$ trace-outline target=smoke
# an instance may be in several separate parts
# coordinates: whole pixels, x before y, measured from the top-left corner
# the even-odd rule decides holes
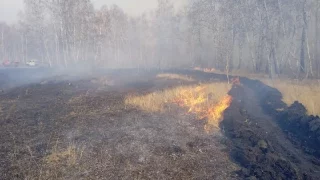
[[[23,8],[23,0],[0,0],[0,22],[6,22],[10,24],[15,23],[18,21],[18,14]]]
[[[316,14],[319,10],[312,6],[317,4],[315,0],[302,2],[297,0],[291,3],[284,0],[273,2],[240,1],[236,3],[226,0],[206,0],[174,1],[170,0],[128,1],[93,1],[82,0],[54,1],[24,0],[24,12],[15,26],[0,24],[1,41],[0,62],[7,60],[24,64],[31,59],[36,59],[53,67],[63,67],[71,69],[79,66],[88,67],[111,68],[138,68],[142,69],[155,68],[161,69],[174,68],[213,68],[224,72],[235,71],[241,71],[257,73],[266,73],[271,77],[282,74],[298,74],[305,73],[315,76],[319,72],[320,66],[317,49],[319,43],[318,34],[319,28],[316,24],[319,19]],[[14,4],[19,1],[2,1],[4,7],[10,9],[20,7]],[[306,18],[309,13],[312,18]]]

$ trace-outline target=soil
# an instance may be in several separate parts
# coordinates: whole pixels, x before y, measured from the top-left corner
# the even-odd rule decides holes
[[[221,123],[220,130],[212,134],[205,133],[203,129],[204,121],[200,121],[177,106],[169,104],[168,111],[156,113],[145,112],[135,107],[126,106],[123,99],[130,94],[144,94],[176,86],[195,84],[202,82],[227,82],[227,76],[188,70],[167,70],[161,72],[183,74],[198,80],[194,82],[185,82],[177,80],[160,80],[156,78],[158,71],[117,70],[88,73],[84,76],[72,76],[37,70],[12,70],[0,70],[0,179],[319,179],[320,165],[319,158],[320,122],[319,117],[307,116],[304,106],[297,102],[288,108],[282,101],[280,92],[258,81],[240,77],[241,84],[234,84],[229,93],[233,98],[232,105],[224,112],[224,119]]]

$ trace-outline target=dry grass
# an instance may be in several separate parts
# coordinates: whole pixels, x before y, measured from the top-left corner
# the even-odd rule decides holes
[[[170,79],[175,80],[180,80],[190,82],[195,81],[194,79],[185,75],[175,74],[166,73],[162,74],[158,74],[157,77],[158,78]]]
[[[17,108],[17,107],[16,103],[15,103],[11,105],[9,110],[5,118],[7,120],[14,114]]]
[[[96,78],[92,80],[91,79],[91,83],[97,84],[105,86],[113,86],[115,85],[115,81],[110,77],[105,76],[103,77]]]
[[[81,151],[77,149],[75,145],[69,145],[65,150],[61,150],[59,151],[55,148],[52,153],[44,158],[45,162],[50,166],[55,166],[63,164],[69,166],[75,165],[80,158],[81,160],[82,153]]]
[[[266,79],[259,79],[262,81],[266,84],[277,89],[281,92],[283,96],[283,100],[286,104],[291,105],[294,101],[298,101],[302,103],[307,109],[308,110],[308,114],[313,115],[320,115],[320,84],[317,80],[300,81],[285,79],[278,79],[274,80]]]
[[[66,116],[69,117],[76,117],[88,115],[92,115],[93,116],[99,114],[100,110],[101,109],[95,108],[89,104],[88,105],[88,101],[87,103],[89,97],[83,94],[81,95],[72,97],[67,104],[71,106],[73,110]]]
[[[307,110],[309,115],[320,115],[320,81],[316,80],[306,80],[300,81],[295,79],[291,79],[282,77],[274,80],[269,79],[267,74],[248,74],[247,72],[237,71],[230,73],[235,76],[242,76],[247,77],[251,79],[255,79],[259,80],[268,85],[277,89],[281,92],[283,96],[283,100],[287,105],[291,105],[294,101],[298,101],[305,106]]]
[[[130,95],[126,97],[125,102],[126,105],[132,105],[138,107],[143,110],[145,111],[152,112],[160,112],[164,110],[167,103],[170,103],[174,101],[179,96],[182,91],[192,91],[198,86],[181,86],[171,89],[167,89],[160,91],[154,92],[150,94],[140,96],[136,96]],[[226,83],[213,83],[209,84],[204,84],[200,86],[205,86],[205,95],[209,98],[210,95],[210,101],[214,101],[216,102],[220,99],[227,94],[231,87],[231,85]]]

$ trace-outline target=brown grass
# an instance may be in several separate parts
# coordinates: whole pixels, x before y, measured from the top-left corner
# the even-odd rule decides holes
[[[286,104],[291,105],[294,101],[298,101],[302,103],[306,108],[308,110],[308,114],[311,115],[320,115],[320,84],[319,82],[315,80],[299,81],[287,79],[278,79],[274,80],[266,79],[259,79],[262,81],[266,84],[277,89],[281,92],[283,96],[283,100]]]
[[[186,75],[174,74],[168,73],[164,73],[162,74],[158,74],[157,77],[158,78],[170,79],[175,80],[180,80],[189,82],[196,81],[193,78],[189,77]]]
[[[50,166],[56,166],[62,164],[69,166],[75,165],[78,159],[79,160],[81,158],[82,154],[76,147],[75,145],[69,145],[65,150],[61,150],[59,151],[55,149],[53,151],[50,155],[46,156],[44,160]]]
[[[5,118],[7,120],[14,114],[17,108],[17,106],[14,102],[14,104],[12,104],[8,112],[8,113]]]
[[[89,104],[88,105],[88,101],[87,103],[88,98],[86,95],[82,94],[82,95],[72,97],[68,102],[68,106],[69,104],[71,106],[73,110],[66,116],[69,117],[77,117],[87,115],[91,115],[93,116],[99,114],[100,109],[95,108]]]
[[[152,112],[156,112],[163,111],[165,108],[165,104],[173,102],[174,99],[178,97],[181,91],[190,91],[194,90],[197,86],[180,86],[172,89],[167,89],[160,91],[155,92],[145,95],[140,96],[130,95],[126,97],[125,102],[126,105],[132,105],[137,107],[145,111]],[[208,97],[210,93],[210,100],[218,102],[217,101],[227,94],[231,87],[231,85],[226,83],[213,83],[209,84],[204,84],[200,86],[206,86],[205,93]]]
[[[277,89],[281,92],[283,96],[283,100],[286,104],[290,106],[294,101],[298,101],[305,106],[307,110],[309,115],[320,115],[320,80],[304,80],[300,81],[295,79],[291,79],[283,77],[271,80],[267,74],[248,74],[247,72],[239,71],[233,71],[231,74],[235,76],[242,76],[250,78],[259,80],[268,85]]]
[[[113,86],[115,85],[115,81],[110,77],[105,76],[103,77],[96,78],[90,81],[92,82],[92,83],[101,85],[106,86]]]

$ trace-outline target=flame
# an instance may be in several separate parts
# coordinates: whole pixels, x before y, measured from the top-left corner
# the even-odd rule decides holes
[[[193,113],[197,115],[199,119],[207,119],[207,122],[204,128],[207,133],[210,133],[214,128],[218,128],[220,122],[223,118],[223,114],[225,110],[229,107],[232,101],[232,96],[228,95],[222,98],[218,103],[214,104],[208,101],[208,94],[206,90],[206,86],[199,86],[191,90],[189,89],[182,89],[174,100],[175,103],[182,107],[184,107],[188,108],[188,113]]]
[[[215,105],[211,107],[209,107],[207,116],[208,118],[207,124],[205,126],[205,130],[207,133],[211,132],[213,128],[217,127],[217,129],[220,122],[223,118],[223,114],[225,110],[229,107],[232,101],[232,97],[230,95],[226,95],[221,101]]]
[[[186,89],[182,89],[177,96],[174,101],[176,103],[180,106],[189,108],[188,113],[199,113],[202,111],[201,106],[201,104],[205,103],[207,98],[205,92],[204,94],[205,86],[197,86],[194,90]]]
[[[239,77],[234,77],[236,78],[232,78],[231,81],[232,84],[239,85],[241,84],[240,81]]]

